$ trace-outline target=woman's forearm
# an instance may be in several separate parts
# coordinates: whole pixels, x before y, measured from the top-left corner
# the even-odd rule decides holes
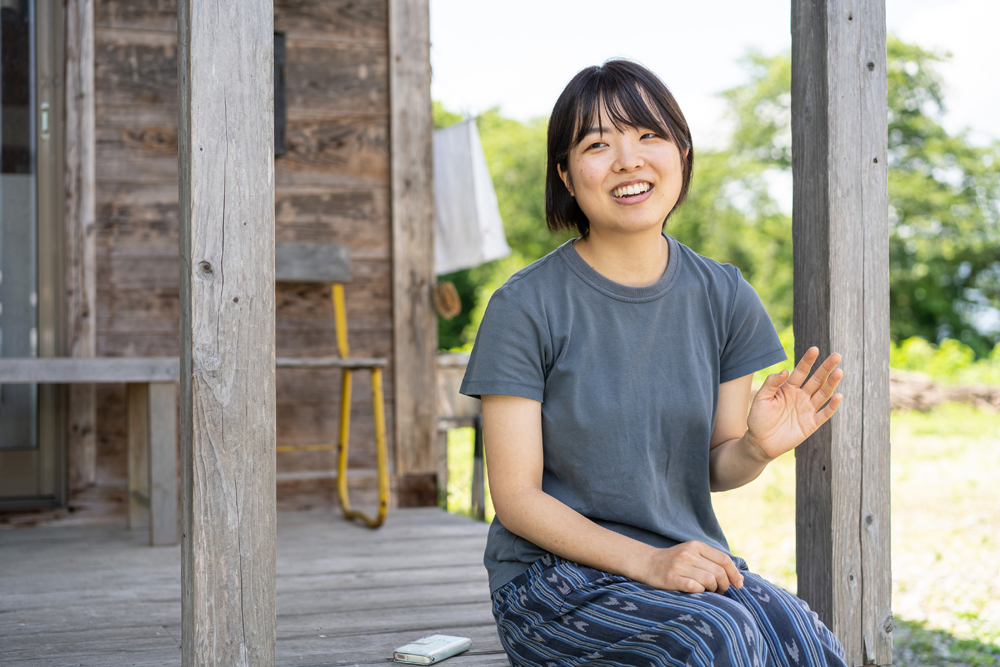
[[[600,526],[538,488],[524,487],[514,492],[509,491],[501,506],[496,506],[497,516],[505,528],[556,555],[602,571],[623,575],[638,580],[643,580],[655,548]]]
[[[710,450],[710,488],[712,492],[725,491],[741,487],[757,478],[770,461],[759,447],[753,443],[746,432],[743,437],[723,442]]]

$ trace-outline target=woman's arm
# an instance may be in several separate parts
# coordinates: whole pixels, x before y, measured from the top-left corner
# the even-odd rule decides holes
[[[785,371],[769,376],[755,397],[748,417],[747,410],[752,374],[720,385],[717,415],[710,446],[710,487],[712,491],[725,491],[745,485],[757,477],[770,461],[798,446],[835,413],[843,396],[834,392],[844,373],[835,367],[840,363],[840,354],[831,354],[810,379],[806,380],[820,352],[813,346],[803,356],[790,375]]]
[[[541,423],[541,402],[514,396],[490,395],[482,397],[484,437],[491,494],[498,519],[508,530],[561,557],[604,571],[622,575],[661,589],[695,592],[712,591],[725,592],[731,584],[742,586],[742,577],[727,554],[699,542],[689,542],[667,549],[657,549],[598,525],[542,490],[543,453]]]

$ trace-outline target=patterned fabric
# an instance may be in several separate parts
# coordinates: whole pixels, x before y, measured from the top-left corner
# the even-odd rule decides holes
[[[606,573],[548,554],[493,594],[493,610],[500,637],[512,667],[578,667],[583,665],[661,667],[846,667],[842,645],[803,601],[749,571],[743,559],[733,557],[745,580],[742,590],[731,587],[724,595],[713,593],[690,594],[656,589],[623,576]]]

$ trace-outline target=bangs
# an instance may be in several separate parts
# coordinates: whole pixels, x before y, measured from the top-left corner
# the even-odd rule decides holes
[[[668,110],[659,108],[650,92],[642,89],[637,81],[627,81],[609,74],[612,76],[594,76],[581,93],[578,103],[577,123],[572,143],[573,147],[580,143],[592,128],[597,127],[604,131],[607,127],[604,123],[602,109],[607,113],[608,119],[615,129],[622,132],[627,128],[637,129],[644,128],[650,129],[670,140],[682,150],[687,147],[686,142],[675,134],[671,125],[666,121]]]

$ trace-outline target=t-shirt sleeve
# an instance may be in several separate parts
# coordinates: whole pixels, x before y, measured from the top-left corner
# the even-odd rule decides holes
[[[787,358],[777,333],[757,293],[743,277],[738,274],[736,289],[727,336],[720,360],[720,384],[755,372],[782,361]]]
[[[484,395],[498,394],[524,397],[542,402],[545,384],[545,365],[550,345],[548,334],[528,310],[524,303],[505,285],[495,292],[488,305],[481,323],[460,390],[462,394],[478,398]]]

